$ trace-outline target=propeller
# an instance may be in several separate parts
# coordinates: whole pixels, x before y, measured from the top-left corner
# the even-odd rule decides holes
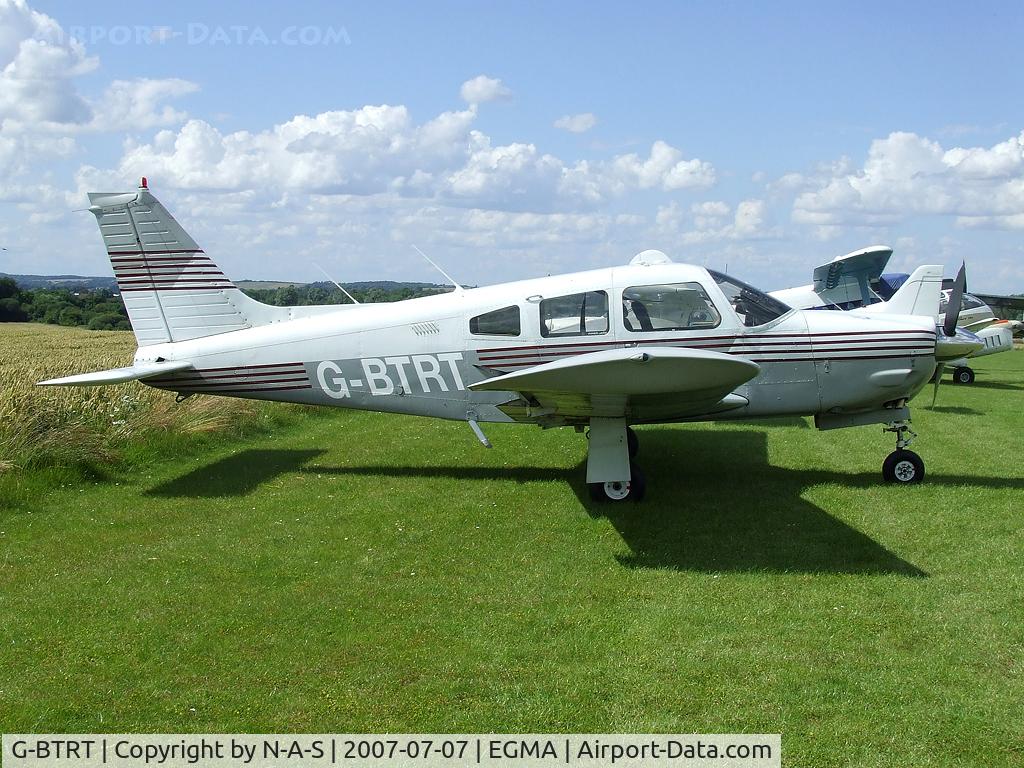
[[[961,308],[963,294],[966,292],[966,278],[965,263],[962,263],[961,267],[954,281],[947,305],[943,326],[943,330],[946,336],[953,337],[956,333],[956,328]]]
[[[942,330],[945,336],[951,340],[958,336],[957,324],[961,308],[963,295],[966,290],[966,275],[965,262],[963,262],[954,281],[947,305]],[[937,365],[933,380],[933,397],[931,407],[935,407],[943,373],[946,366],[944,361],[940,361]],[[960,336],[973,336],[973,334],[967,334],[961,331]]]

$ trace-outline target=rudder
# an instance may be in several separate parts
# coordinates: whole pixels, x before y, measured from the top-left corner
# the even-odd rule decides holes
[[[125,307],[139,346],[188,340],[252,327],[269,321],[274,309],[244,295],[150,192],[144,177],[138,191],[129,193],[89,193],[90,210],[96,217]]]

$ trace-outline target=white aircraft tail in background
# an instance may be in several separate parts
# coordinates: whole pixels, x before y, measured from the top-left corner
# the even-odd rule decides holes
[[[922,266],[917,268],[900,288],[888,301],[874,303],[861,307],[855,311],[875,314],[924,315],[931,311],[931,308],[939,306],[944,269],[940,266]]]

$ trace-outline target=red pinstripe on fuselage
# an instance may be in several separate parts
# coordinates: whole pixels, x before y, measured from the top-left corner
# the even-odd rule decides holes
[[[663,346],[712,350],[745,357],[755,362],[800,362],[824,360],[882,359],[934,355],[935,331],[899,329],[852,332],[735,334],[703,336],[643,338],[627,341],[621,339],[597,342],[481,348],[477,350],[479,365],[501,371],[532,366],[589,352],[629,346]]]

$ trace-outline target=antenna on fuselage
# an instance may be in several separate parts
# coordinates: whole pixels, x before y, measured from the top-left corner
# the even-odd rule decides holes
[[[355,304],[361,303],[353,297],[341,284],[336,281],[318,264],[314,262],[313,265],[327,277],[329,281],[333,283],[339,290]]]
[[[466,290],[457,282],[436,263],[432,260],[417,246],[413,243],[412,247],[430,264],[436,269],[459,291]]]

